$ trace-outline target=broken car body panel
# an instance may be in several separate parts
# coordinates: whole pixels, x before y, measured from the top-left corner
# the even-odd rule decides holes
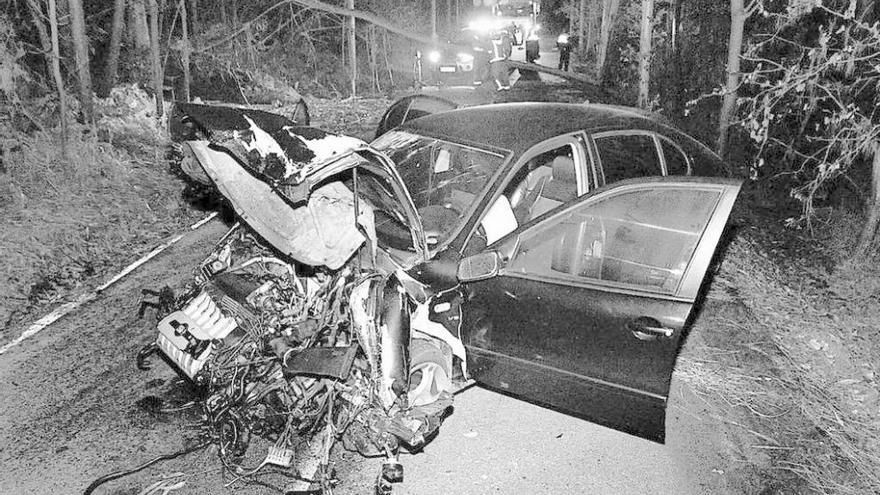
[[[251,120],[251,128],[213,142],[195,141],[187,143],[204,171],[245,221],[275,247],[296,260],[311,266],[326,266],[337,270],[353,255],[366,239],[362,231],[375,242],[375,228],[374,206],[379,206],[384,219],[383,225],[395,222],[404,230],[416,255],[424,256],[426,249],[420,223],[404,186],[389,160],[356,139],[324,133],[320,138],[309,128],[312,140],[301,138],[296,133],[306,129],[282,128],[279,133],[291,139],[278,143],[279,132],[271,135],[260,129]],[[373,186],[376,195],[356,201],[349,187],[338,179],[334,181],[329,178],[360,167],[364,171],[363,186]],[[296,158],[303,155],[314,160],[302,163]],[[378,205],[371,205],[369,200],[381,195]],[[350,185],[355,186],[357,173],[351,176]],[[304,146],[309,150],[308,154],[301,153]],[[306,208],[296,207],[305,202]]]
[[[324,265],[334,269],[340,268],[364,242],[365,238],[358,230],[352,219],[354,204],[352,192],[339,182],[333,182],[319,188],[310,195],[305,208],[294,208],[273,190],[272,186],[250,174],[227,153],[204,146],[194,146],[194,150],[206,172],[224,196],[228,198],[237,214],[265,239],[286,255],[308,265]],[[370,216],[373,212],[365,205],[360,214]]]
[[[739,190],[739,180],[670,177],[620,182],[586,195],[516,230],[490,251],[498,254],[499,266],[484,268],[489,277],[463,284],[468,295],[465,310],[465,335],[471,373],[478,382],[499,390],[568,412],[604,425],[656,441],[664,441],[665,409],[671,375],[685,326]]]

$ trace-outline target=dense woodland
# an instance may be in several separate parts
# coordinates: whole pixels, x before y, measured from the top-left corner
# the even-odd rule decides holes
[[[776,189],[800,202],[803,213],[791,219],[792,225],[811,225],[817,204],[842,187],[850,205],[868,216],[855,253],[875,252],[880,188],[871,167],[878,146],[877,91],[880,47],[875,0],[764,0],[719,2],[708,0],[545,0],[542,12],[546,35],[569,30],[578,38],[576,70],[621,94],[624,100],[665,114],[733,161],[742,175],[771,182]],[[248,101],[255,86],[286,87],[313,96],[389,93],[413,84],[413,54],[420,44],[450,34],[463,25],[474,5],[457,0],[362,0],[356,3],[292,0],[247,2],[214,0],[116,0],[112,3],[76,0],[7,0],[0,15],[0,34],[2,38],[0,94],[19,131],[59,123],[64,133],[69,110],[84,123],[94,123],[94,96],[105,97],[114,85],[133,82],[166,99],[200,96],[216,100]],[[56,120],[36,108],[49,102]]]

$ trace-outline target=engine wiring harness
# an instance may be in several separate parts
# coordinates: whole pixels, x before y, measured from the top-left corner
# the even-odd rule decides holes
[[[377,398],[377,347],[361,343],[366,334],[353,323],[350,301],[353,290],[363,284],[382,284],[380,273],[347,266],[335,271],[296,266],[283,261],[245,228],[236,224],[195,271],[194,280],[175,298],[168,289],[144,294],[158,296],[158,303],[142,303],[157,308],[159,338],[138,355],[138,367],[147,367],[146,357],[158,348],[200,391],[195,402],[202,408],[201,434],[214,448],[230,479],[227,486],[242,480],[252,480],[269,464],[285,470],[302,492],[331,493],[337,481],[330,463],[331,451],[337,443],[364,456],[385,458],[376,485],[378,493],[390,493],[392,483],[402,480],[402,467],[396,458],[401,447],[416,451],[437,429],[452,405],[452,395],[444,392],[434,403],[412,408],[403,392],[390,407]],[[264,459],[255,465],[246,465],[246,454],[256,438],[269,445]]]

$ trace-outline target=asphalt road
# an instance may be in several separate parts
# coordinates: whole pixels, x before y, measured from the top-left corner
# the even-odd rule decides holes
[[[398,492],[402,494],[475,494],[498,493],[561,494],[707,494],[738,493],[738,489],[729,486],[724,474],[726,462],[713,451],[718,448],[706,422],[675,405],[670,412],[671,437],[665,446],[627,435],[475,386],[456,397],[454,414],[444,423],[440,435],[419,454],[402,458],[406,469],[405,479]],[[687,407],[698,406],[698,400]]]

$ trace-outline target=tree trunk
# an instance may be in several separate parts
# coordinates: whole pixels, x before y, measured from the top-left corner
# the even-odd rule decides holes
[[[190,97],[191,76],[190,71],[190,49],[188,28],[187,19],[188,21],[186,0],[180,0],[179,9],[180,9],[182,33],[182,47],[181,60],[183,71],[183,77],[184,101],[189,102],[191,98]]]
[[[859,241],[854,253],[853,259],[857,260],[864,259],[877,247],[878,226],[880,226],[880,143],[875,142],[873,149],[872,167],[871,195],[867,207],[868,219],[861,231]]]
[[[129,30],[129,34],[132,44],[137,52],[143,52],[149,50],[150,46],[150,37],[144,0],[131,0],[128,6],[129,18],[128,26]]]
[[[450,33],[454,32],[454,28],[452,19],[453,15],[453,0],[447,0],[446,5],[446,28]]]
[[[596,44],[597,34],[597,23],[598,5],[600,0],[589,0],[589,4],[587,8],[587,21],[584,45],[584,51],[588,59],[592,54]]]
[[[596,66],[596,79],[601,85],[605,72],[605,67],[609,46],[621,0],[603,0],[602,20]]]
[[[190,18],[191,19],[192,33],[197,35],[199,32],[199,25],[198,0],[189,0]]]
[[[670,16],[671,20],[670,24],[672,56],[671,60],[674,77],[674,81],[671,89],[672,97],[671,109],[673,115],[679,116],[684,115],[686,107],[684,87],[684,78],[685,71],[682,65],[682,57],[681,42],[679,39],[682,0],[673,0],[672,12]]]
[[[392,68],[390,64],[388,55],[389,51],[388,40],[388,35],[387,31],[383,30],[382,34],[383,48],[383,55],[385,67],[388,74],[390,87],[394,89],[394,80],[393,75]]]
[[[350,72],[350,89],[351,97],[356,97],[357,73],[356,38],[356,20],[354,16],[349,16],[348,21],[348,37],[347,46],[349,54]],[[346,0],[346,7],[351,10],[354,10],[354,0]]]
[[[252,69],[256,71],[256,45],[252,30],[250,24],[245,24],[245,46],[246,54]]]
[[[85,19],[81,0],[68,0],[70,15],[72,40],[74,55],[77,71],[81,110],[86,124],[90,126],[94,124],[93,93],[89,63],[88,42],[85,31]]]
[[[371,78],[374,89],[377,93],[381,92],[381,87],[379,78],[378,57],[378,46],[375,26],[371,25],[368,28],[369,65],[370,65]]]
[[[52,44],[45,23],[43,19],[44,17],[41,5],[35,0],[27,0],[28,5],[28,9],[31,15],[33,23],[37,31],[46,67],[46,77],[52,77],[52,60],[51,62]]]
[[[650,100],[649,90],[650,74],[650,62],[652,51],[652,36],[654,0],[642,0],[642,11],[640,40],[639,63],[639,81],[638,104],[640,108],[648,108]]]
[[[740,78],[740,62],[746,13],[743,0],[730,0],[731,12],[731,25],[728,48],[727,79],[719,117],[719,133],[717,143],[717,151],[722,159],[726,159],[729,145],[729,130],[735,115],[738,89]]]
[[[588,0],[580,0],[578,12],[578,49],[579,53],[583,54],[587,48],[586,37],[587,11],[587,4]]]
[[[437,41],[437,3],[436,5],[437,0],[431,0],[431,36],[433,41]],[[354,9],[353,4],[348,8]]]
[[[152,72],[153,84],[155,91],[156,115],[157,119],[161,118],[164,110],[163,107],[163,77],[161,64],[160,51],[159,16],[159,12],[157,0],[148,0],[150,13],[149,17],[150,37],[150,57],[152,65]]]
[[[57,11],[55,0],[48,0],[48,10],[51,34],[52,54],[52,72],[59,98],[59,110],[62,133],[62,143],[65,156],[67,152],[67,141],[68,131],[66,95],[60,68],[60,55],[58,33]]]
[[[99,96],[106,97],[115,84],[118,71],[118,64],[120,51],[121,39],[124,27],[124,18],[126,7],[126,0],[115,0],[114,11],[114,15],[112,20],[111,35],[108,50],[107,60],[104,73],[104,82],[99,92]]]

